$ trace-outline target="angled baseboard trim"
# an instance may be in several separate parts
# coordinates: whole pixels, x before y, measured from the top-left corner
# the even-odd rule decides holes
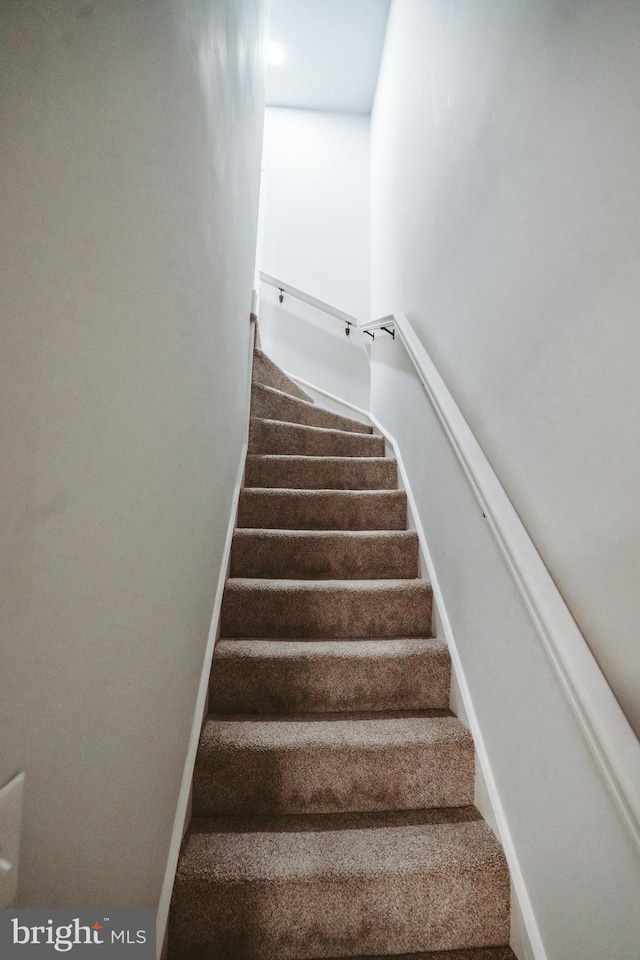
[[[191,729],[176,810],[163,883],[158,906],[156,934],[156,957],[160,960],[167,955],[167,934],[170,905],[180,849],[191,815],[191,788],[199,740],[208,705],[209,680],[214,651],[218,636],[223,594],[230,567],[231,546],[236,523],[240,492],[243,484],[248,444],[252,361],[256,332],[256,323],[252,319],[251,324],[249,359],[249,380],[247,401],[245,434],[234,485],[225,540],[216,587],[212,614],[203,661],[202,671],[195,704]]]
[[[446,610],[444,600],[401,452],[395,439],[373,414],[289,372],[290,377],[300,384],[367,417],[378,432],[383,436],[393,450],[398,466],[400,480],[407,496],[408,506],[419,541],[422,554],[432,588],[435,603],[450,652],[453,671],[457,682],[476,750],[476,755],[486,787],[500,840],[507,860],[515,893],[535,960],[548,960],[539,930],[504,810],[490,763],[486,746],[479,724],[457,646],[452,626]]]

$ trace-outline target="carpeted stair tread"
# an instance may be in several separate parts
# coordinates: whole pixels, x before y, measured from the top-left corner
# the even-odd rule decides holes
[[[259,348],[255,348],[253,356],[252,383],[257,383],[274,388],[295,398],[314,404],[313,399],[289,377]]]
[[[333,490],[258,488],[246,488],[240,492],[237,523],[237,528],[266,528],[304,530],[405,530],[407,523],[407,500],[405,492],[393,489],[377,490]]]
[[[397,461],[385,458],[363,457],[323,457],[283,455],[248,455],[246,459],[245,485],[249,487],[278,487],[312,489],[395,489],[397,485]]]
[[[231,577],[238,577],[316,579],[397,579],[418,577],[418,535],[411,531],[314,531],[259,529],[243,529],[235,531],[231,553]]]
[[[330,428],[297,424],[260,418],[252,416],[250,423],[248,452],[253,454],[348,457],[384,457],[385,453],[384,437]]]
[[[232,578],[227,581],[223,598],[221,617],[221,635],[227,637],[317,638],[384,637],[424,637],[430,635],[432,596],[431,586],[425,580],[301,580]]]
[[[319,832],[245,833],[188,833],[184,844],[175,885],[172,918],[172,960],[244,960],[285,960],[291,958],[336,957],[432,950],[505,944],[509,937],[509,876],[501,849],[487,825],[481,821]]]
[[[218,640],[210,683],[210,708],[218,713],[276,713],[405,710],[449,707],[450,659],[446,644],[438,639],[400,639],[387,640],[276,640],[254,639]]]
[[[311,402],[299,399],[272,387],[257,383],[252,386],[251,405],[252,415],[256,417],[337,429],[366,434],[372,434],[373,426],[323,408]]]
[[[441,717],[318,721],[313,719],[289,720],[208,719],[202,732],[193,779],[193,810],[197,816],[238,813],[319,813],[470,805],[473,801],[474,749],[469,731],[456,717]]]

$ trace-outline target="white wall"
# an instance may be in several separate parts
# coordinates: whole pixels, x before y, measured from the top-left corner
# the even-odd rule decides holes
[[[261,0],[113,0],[109,4],[8,0],[0,5],[1,71],[0,239],[4,250],[1,302],[0,407],[3,411],[1,597],[0,784],[19,770],[26,770],[26,799],[19,906],[157,906],[203,659],[228,512],[246,424],[247,357],[262,135],[264,9]]]
[[[266,110],[262,209],[261,270],[362,320],[370,318],[370,118],[364,115],[292,109],[270,108]],[[369,366],[365,336],[355,331],[347,342],[342,323],[287,297],[282,308],[277,301],[277,293],[263,285],[261,293],[260,331],[264,350],[280,365],[357,405],[369,406]]]
[[[263,283],[261,289],[259,328],[262,349],[283,369],[356,406],[368,409],[370,398],[370,368],[368,351],[364,334],[352,326],[349,337],[345,335],[346,324],[287,294],[281,305],[276,288]]]
[[[265,115],[264,176],[264,231],[261,269],[361,319],[370,319],[370,119],[366,115],[277,108],[268,108]]]
[[[531,956],[519,921],[522,911],[536,960],[623,960],[637,956],[640,939],[640,915],[637,904],[640,881],[640,858],[606,785],[478,502],[400,340],[380,336],[372,349],[372,412],[397,440],[407,472],[453,635],[440,634],[453,642],[463,668],[457,686],[467,685],[472,697],[467,716],[476,715],[476,753],[482,765],[477,801],[490,822],[499,827],[518,897],[512,943],[520,960]],[[498,801],[491,811],[482,795],[484,780],[497,790]]]
[[[632,724],[640,733],[640,645],[637,641],[637,590],[640,537],[640,381],[637,370],[640,341],[637,307],[640,291],[640,136],[636,92],[640,83],[640,5],[617,0],[610,3],[522,0],[518,2],[394,0],[372,124],[373,182],[373,311],[376,316],[394,309],[405,312],[431,354],[506,489]]]

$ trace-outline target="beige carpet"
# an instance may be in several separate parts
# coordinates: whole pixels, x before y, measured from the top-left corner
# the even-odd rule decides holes
[[[336,960],[347,957],[363,960],[509,960],[509,877],[501,847],[473,805],[474,753],[470,732],[449,711],[450,662],[446,645],[431,633],[432,601],[430,585],[420,576],[417,535],[407,530],[406,496],[397,489],[397,464],[385,456],[384,441],[363,423],[320,408],[260,350],[255,350],[249,450],[210,686],[210,713],[202,730],[193,783],[193,818],[181,851],[170,917],[169,960]]]

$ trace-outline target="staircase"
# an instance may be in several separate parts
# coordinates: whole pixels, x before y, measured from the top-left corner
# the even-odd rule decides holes
[[[203,728],[193,782],[193,817],[181,851],[170,916],[169,959],[179,960],[296,960],[381,955],[443,960],[506,960],[514,957],[509,947],[509,877],[500,845],[474,806],[474,750],[470,733],[449,710],[450,663],[445,643],[431,637],[431,589],[419,575],[418,540],[407,526],[406,495],[397,489],[396,462],[385,457],[384,441],[363,423],[320,408],[261,351],[255,350],[249,450],[210,685],[210,713]]]

